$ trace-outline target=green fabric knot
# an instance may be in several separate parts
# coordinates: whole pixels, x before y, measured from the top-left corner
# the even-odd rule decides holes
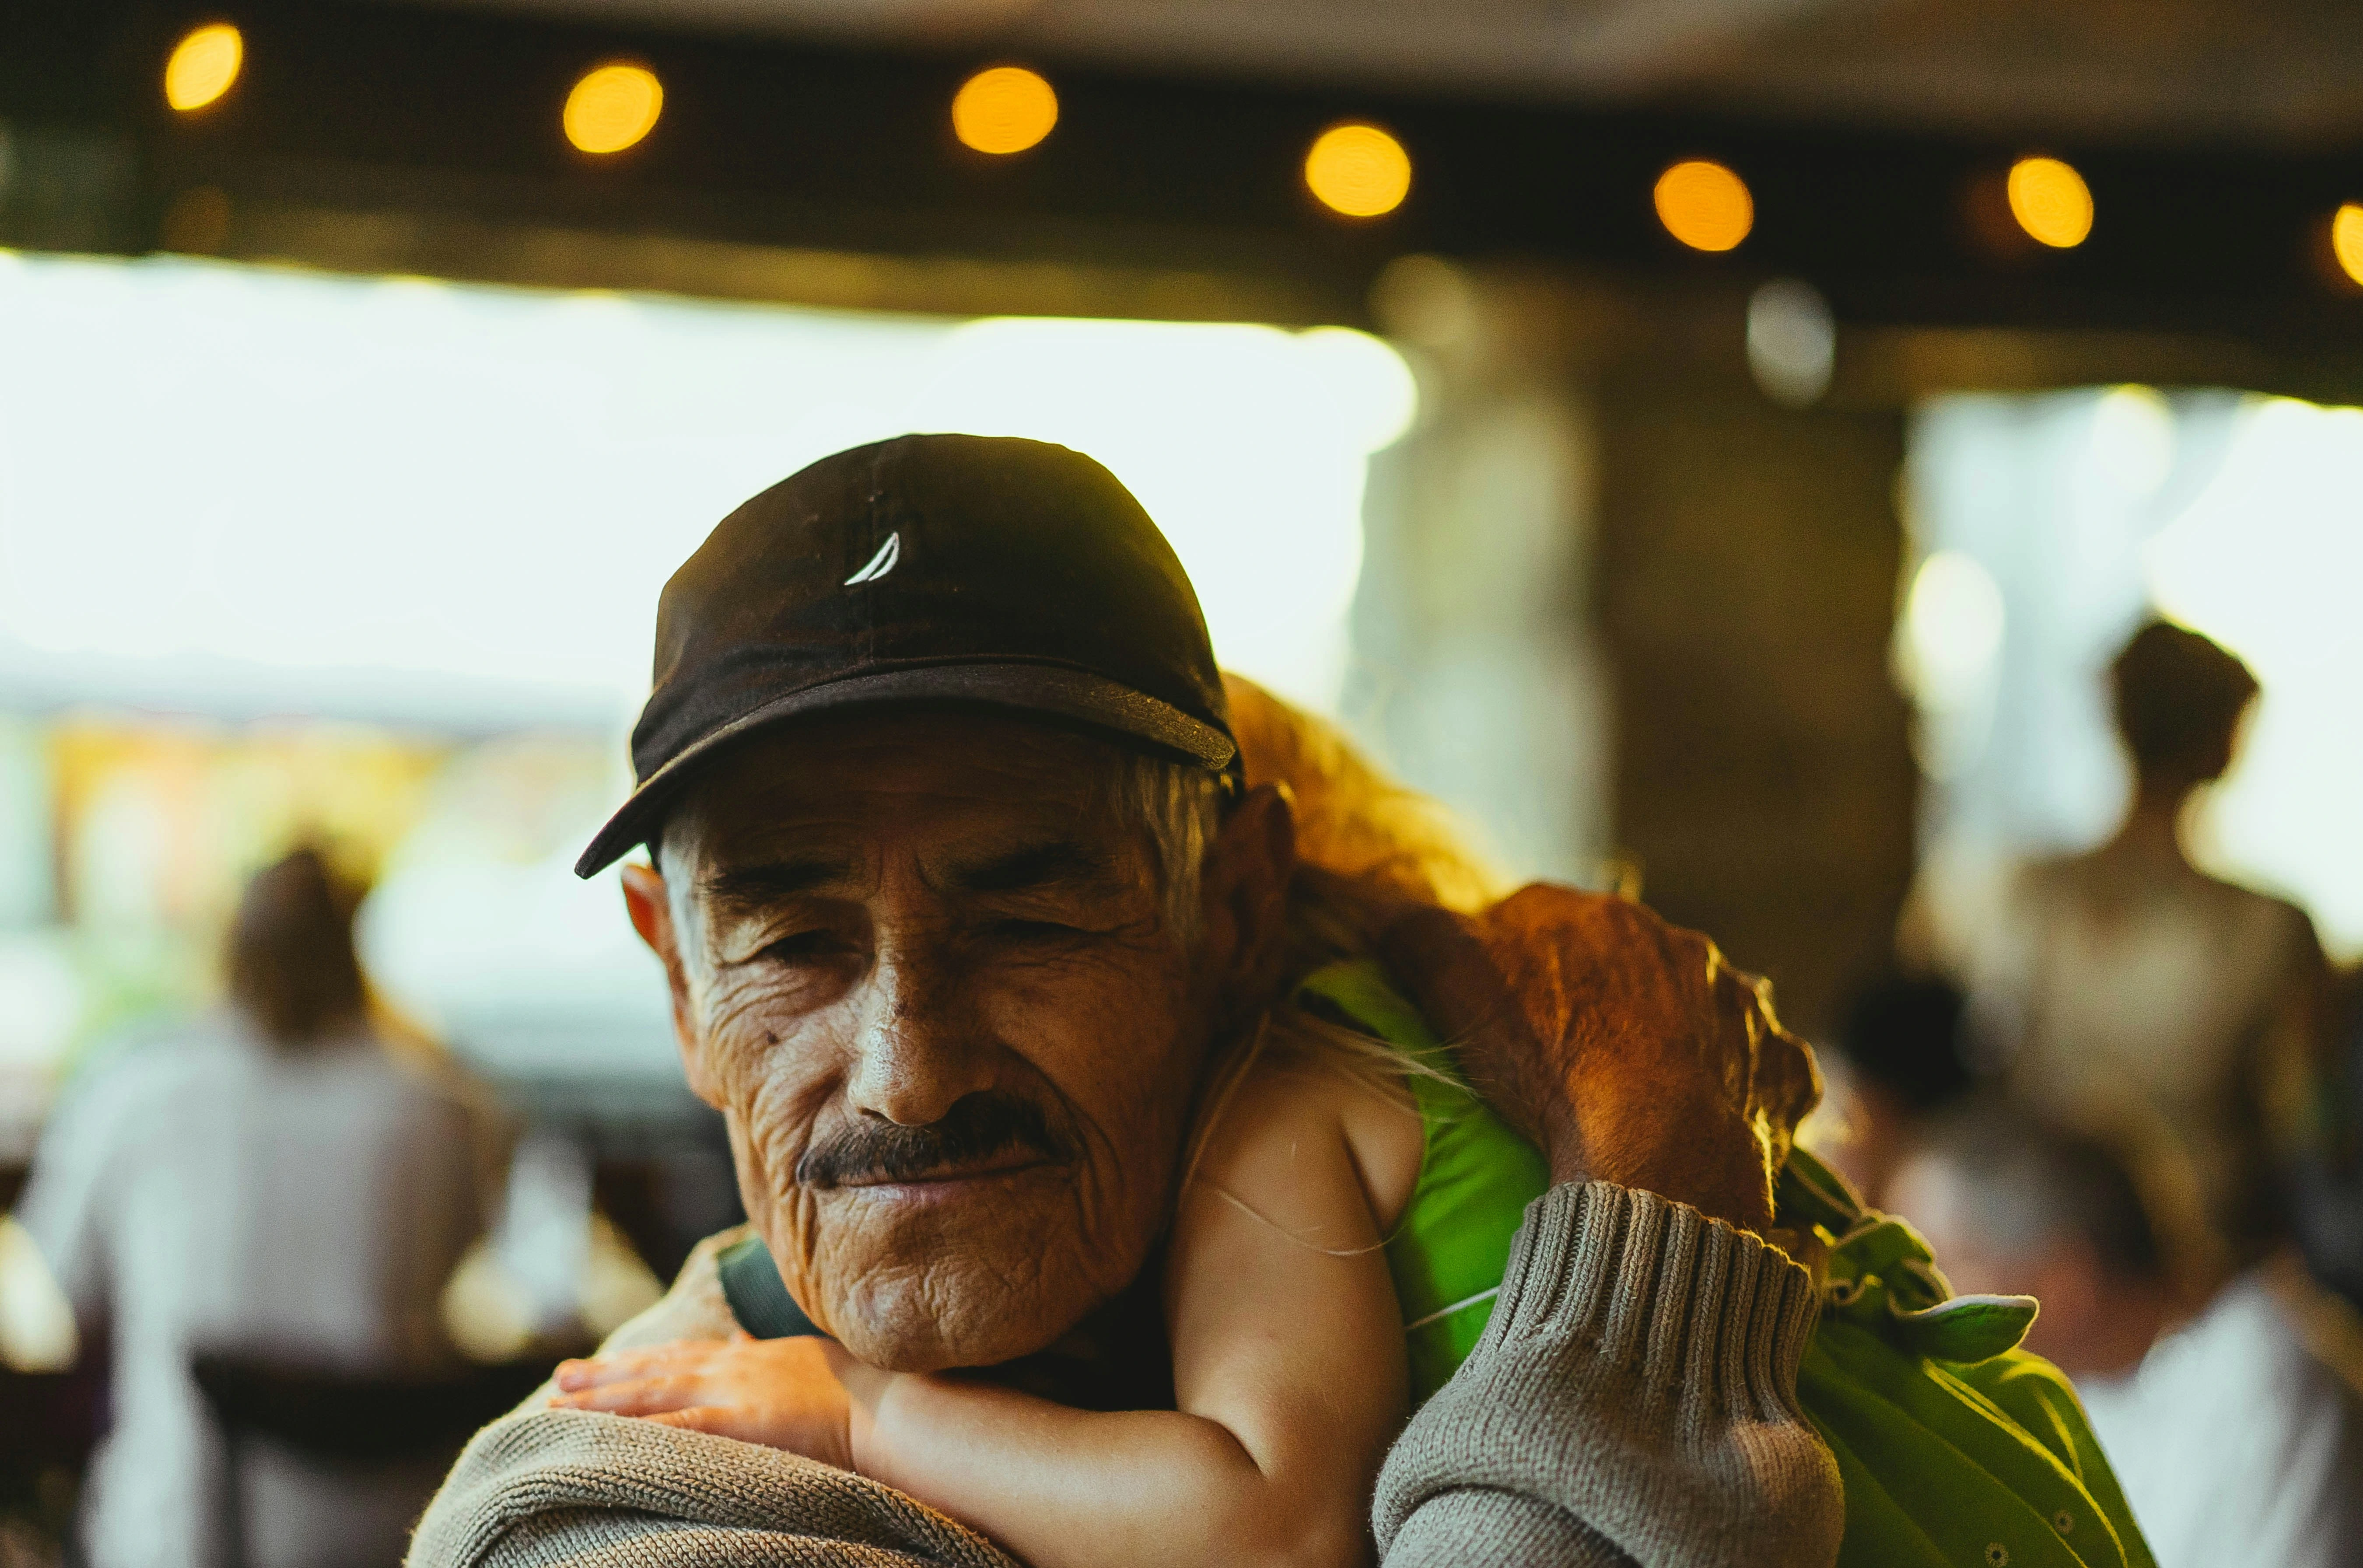
[[[2013,1351],[2022,1343],[2036,1315],[2037,1302],[2024,1296],[1956,1295],[1936,1264],[1928,1244],[1907,1222],[1864,1208],[1842,1181],[1803,1151],[1795,1151],[1783,1173],[1776,1195],[1780,1222],[1812,1224],[1830,1245],[1823,1316],[1869,1331],[1908,1354],[1970,1365]]]
[[[2023,1342],[2038,1311],[2035,1299],[2025,1296],[1955,1295],[1936,1264],[1926,1242],[1903,1220],[1867,1211],[1833,1244],[1825,1295],[1825,1318],[1847,1322],[1874,1333],[1907,1353],[1955,1364],[1979,1364],[2017,1348]]]

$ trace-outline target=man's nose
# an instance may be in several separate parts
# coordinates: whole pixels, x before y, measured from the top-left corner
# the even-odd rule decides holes
[[[956,977],[947,973],[947,966],[926,954],[882,953],[868,976],[856,1043],[856,1057],[846,1091],[855,1112],[904,1125],[926,1125],[941,1120],[954,1103],[970,1093],[993,1087],[990,1054],[974,1033],[969,1010],[960,1005]]]

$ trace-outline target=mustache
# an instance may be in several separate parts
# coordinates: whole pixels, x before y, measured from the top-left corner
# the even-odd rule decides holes
[[[794,1176],[799,1185],[826,1189],[852,1183],[887,1183],[914,1180],[1015,1151],[1031,1154],[1049,1163],[1068,1163],[1073,1156],[1070,1143],[1056,1132],[1040,1106],[1005,1090],[982,1090],[961,1098],[936,1122],[916,1127],[871,1121],[850,1126],[807,1151],[796,1163]]]

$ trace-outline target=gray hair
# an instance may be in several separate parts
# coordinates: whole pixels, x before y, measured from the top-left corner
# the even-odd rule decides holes
[[[1106,772],[1101,799],[1125,826],[1143,832],[1150,840],[1167,923],[1185,948],[1193,947],[1199,938],[1203,862],[1220,825],[1222,795],[1220,778],[1199,766],[1127,750],[1112,753],[1113,765]]]

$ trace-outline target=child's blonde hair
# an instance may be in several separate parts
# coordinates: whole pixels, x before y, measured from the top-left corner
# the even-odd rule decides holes
[[[1388,778],[1359,753],[1338,727],[1270,693],[1247,678],[1226,671],[1224,679],[1232,728],[1240,747],[1248,788],[1270,782],[1284,787],[1292,800],[1299,861],[1340,877],[1370,883],[1386,893],[1469,912],[1493,903],[1509,891],[1506,880],[1471,843],[1469,833],[1446,806]]]
[[[1372,956],[1377,911],[1409,900],[1473,912],[1507,893],[1506,880],[1473,845],[1447,807],[1387,778],[1334,725],[1236,674],[1225,672],[1226,698],[1248,788],[1274,783],[1292,799],[1300,872],[1288,891],[1283,969],[1289,984],[1256,1025],[1244,1032],[1210,1075],[1187,1148],[1184,1180],[1191,1178],[1231,1094],[1259,1061],[1272,1060],[1339,1073],[1390,1098],[1403,1098],[1407,1074],[1437,1072],[1384,1042],[1337,1023],[1298,1002],[1293,982],[1331,963]]]

